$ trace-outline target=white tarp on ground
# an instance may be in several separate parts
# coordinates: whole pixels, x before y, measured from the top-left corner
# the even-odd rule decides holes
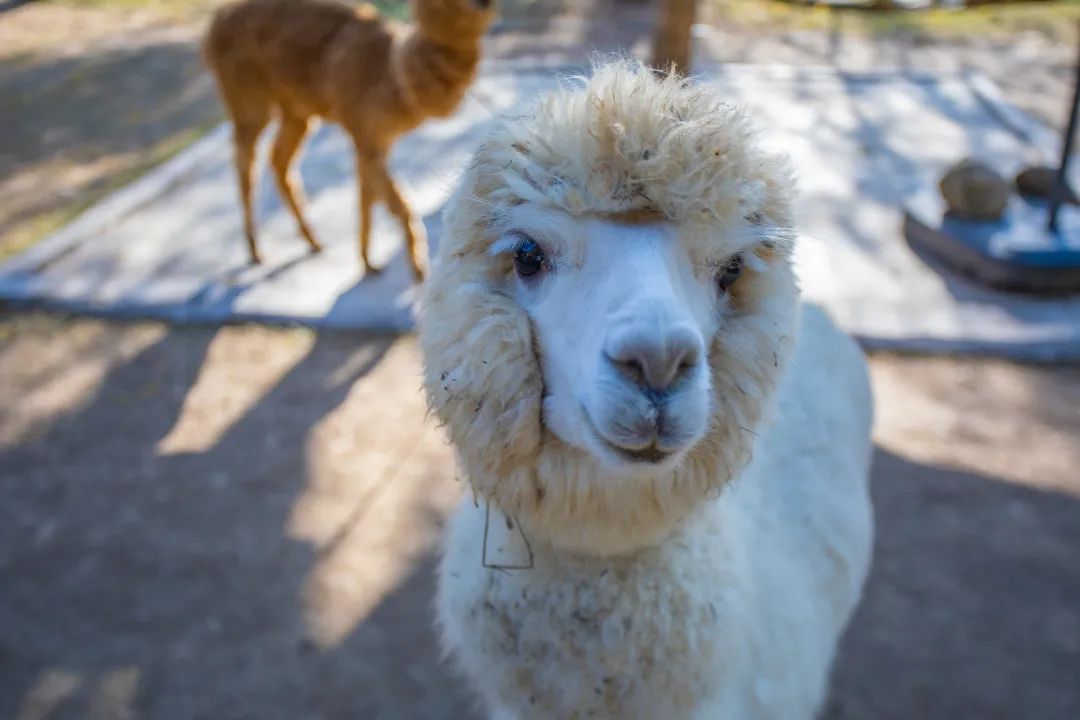
[[[734,103],[746,104],[759,115],[770,142],[792,154],[801,176],[800,227],[805,237],[798,256],[805,296],[825,305],[842,325],[869,346],[941,352],[987,352],[1023,357],[1080,357],[1080,300],[1042,300],[987,291],[936,269],[912,252],[901,234],[902,203],[933,187],[942,168],[968,154],[993,162],[1006,174],[1055,152],[1055,136],[1002,102],[982,78],[843,73],[832,70],[728,65],[703,75]],[[400,232],[386,212],[377,212],[373,259],[388,266],[384,273],[361,279],[356,258],[356,196],[350,145],[335,127],[322,127],[309,142],[300,168],[309,198],[308,217],[327,250],[311,257],[265,172],[256,195],[264,266],[247,267],[228,132],[224,126],[165,165],[84,214],[64,230],[0,267],[0,298],[109,313],[211,321],[257,319],[327,326],[402,330],[412,325],[414,293],[401,252]],[[431,122],[399,141],[392,155],[391,170],[437,244],[440,211],[472,149],[500,115],[513,115],[560,79],[550,70],[483,71],[470,97],[451,120]]]

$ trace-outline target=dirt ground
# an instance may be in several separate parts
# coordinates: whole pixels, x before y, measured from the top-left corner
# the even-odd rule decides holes
[[[472,701],[439,655],[429,621],[434,551],[445,514],[457,496],[450,451],[425,416],[414,339],[251,327],[175,328],[153,323],[119,323],[0,311],[0,718],[476,718]],[[839,719],[986,718],[1057,720],[1080,715],[1080,367],[1023,366],[994,361],[877,356],[871,360],[878,403],[873,489],[878,528],[874,568],[862,607],[842,647],[826,718]],[[182,147],[221,115],[194,48],[209,3],[180,0],[135,5],[118,2],[34,2],[0,12],[0,257],[26,246],[105,193]],[[716,27],[718,60],[833,64],[848,68],[981,69],[999,82],[1014,101],[1050,122],[1062,113],[1073,45],[1050,32],[944,40],[906,31],[871,37],[849,34],[842,23],[768,31],[740,16]],[[527,2],[489,41],[488,56],[580,63],[590,49],[646,44],[651,9],[642,3]]]
[[[470,697],[440,656],[430,624],[434,552],[445,515],[458,495],[451,452],[424,413],[416,340],[253,327],[185,328],[20,314],[0,318],[0,718],[35,718],[477,718]],[[876,357],[872,366],[878,405],[873,487],[878,533],[873,570],[865,598],[840,653],[827,719],[987,718],[1069,720],[1080,715],[1080,368],[1027,367],[998,362]]]

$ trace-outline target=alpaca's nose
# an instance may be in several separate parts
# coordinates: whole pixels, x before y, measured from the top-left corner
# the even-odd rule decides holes
[[[694,371],[703,358],[703,343],[698,333],[687,327],[668,328],[665,332],[638,329],[632,332],[612,333],[604,349],[606,357],[619,372],[632,381],[655,391],[666,390]]]

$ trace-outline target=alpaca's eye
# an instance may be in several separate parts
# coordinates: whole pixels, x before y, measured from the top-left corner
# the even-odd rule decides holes
[[[726,293],[738,278],[743,270],[744,262],[742,255],[735,255],[722,267],[717,276],[717,283],[719,288],[722,293]]]
[[[515,252],[514,263],[516,273],[522,278],[533,276],[542,270],[545,262],[545,255],[542,249],[534,240],[526,237]]]

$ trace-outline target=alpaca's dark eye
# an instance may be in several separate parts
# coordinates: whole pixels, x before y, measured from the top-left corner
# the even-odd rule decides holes
[[[718,287],[722,293],[726,293],[738,278],[743,270],[744,262],[742,255],[736,255],[730,259],[721,269],[717,277]]]
[[[515,272],[522,278],[533,276],[542,270],[546,259],[543,250],[532,238],[525,238],[516,251],[514,257]]]

